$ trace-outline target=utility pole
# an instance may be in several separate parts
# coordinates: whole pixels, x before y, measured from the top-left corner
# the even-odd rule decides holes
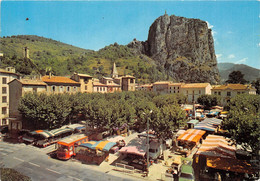
[[[148,115],[147,115],[144,113],[147,117],[147,141],[146,139],[147,143],[147,175],[148,177],[149,169],[148,171],[149,167],[149,163],[150,165],[149,160],[149,119]],[[149,117],[153,111],[151,109],[150,111],[150,114]]]

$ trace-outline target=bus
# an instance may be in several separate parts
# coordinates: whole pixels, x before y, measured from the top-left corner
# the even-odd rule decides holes
[[[74,134],[76,135],[72,135],[61,140],[56,143],[56,155],[58,159],[65,160],[69,160],[71,157],[76,155],[75,148],[75,146],[80,145],[80,144],[88,142],[88,136],[87,136],[83,134]]]

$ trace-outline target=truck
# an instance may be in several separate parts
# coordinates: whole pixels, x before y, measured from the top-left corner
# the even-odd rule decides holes
[[[89,142],[88,141],[88,136],[87,136],[84,134],[76,134],[71,136],[70,136],[63,139],[57,142],[55,146],[56,150],[56,155],[58,159],[65,160],[69,160],[71,157],[76,155],[76,151],[75,148],[79,145],[83,143]]]

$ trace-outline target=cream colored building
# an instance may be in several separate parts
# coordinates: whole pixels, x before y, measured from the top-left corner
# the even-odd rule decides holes
[[[106,85],[99,82],[95,82],[94,80],[93,85],[93,92],[106,93],[108,92],[107,87]]]
[[[55,76],[44,76],[40,79],[47,84],[47,93],[73,93],[80,92],[81,88],[81,84],[80,83],[73,80],[67,77]]]
[[[84,93],[85,92],[89,93],[93,92],[93,79],[92,81],[93,77],[92,76],[85,74],[74,73],[71,78],[73,80],[80,83],[80,91]]]
[[[19,75],[15,73],[15,69],[11,67],[7,67],[6,69],[0,69],[0,106],[0,126],[4,125],[8,125],[9,123],[9,88],[8,83],[14,79],[19,78]]]
[[[23,79],[17,80],[19,79],[15,79],[7,84],[9,84],[9,89],[10,103],[9,101],[10,108],[9,113],[11,118],[20,118],[20,115],[18,110],[18,106],[20,98],[26,93],[29,92],[42,93],[46,93],[47,84],[40,80]]]
[[[143,84],[145,85],[140,85],[136,86],[136,90],[145,91],[152,91],[153,87],[153,84]]]
[[[181,86],[185,84],[183,83],[171,83],[169,84],[168,85],[168,93],[181,93]]]
[[[211,91],[212,87],[210,84],[211,83],[188,83],[190,84],[185,84],[181,85],[181,93],[182,93],[187,96],[189,104],[190,103],[198,102],[197,101],[198,97],[202,95],[211,95]]]
[[[212,90],[212,94],[221,96],[221,104],[224,106],[229,102],[231,98],[235,97],[236,95],[245,94],[256,94],[256,89],[251,87],[250,85],[234,84],[227,84],[223,85],[219,85],[213,86]]]
[[[153,88],[151,89],[155,92],[168,93],[169,85],[170,84],[172,83],[168,81],[161,81],[153,83]]]

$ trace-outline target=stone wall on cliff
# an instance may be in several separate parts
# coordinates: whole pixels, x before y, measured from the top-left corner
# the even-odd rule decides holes
[[[132,48],[139,53],[145,54],[154,59],[158,66],[163,67],[166,73],[171,77],[177,81],[190,82],[209,82],[214,84],[219,82],[219,75],[214,47],[214,42],[211,30],[208,27],[206,22],[198,19],[190,19],[173,15],[169,16],[166,14],[156,19],[150,28],[147,41],[143,42],[135,40],[128,44],[128,47]]]

